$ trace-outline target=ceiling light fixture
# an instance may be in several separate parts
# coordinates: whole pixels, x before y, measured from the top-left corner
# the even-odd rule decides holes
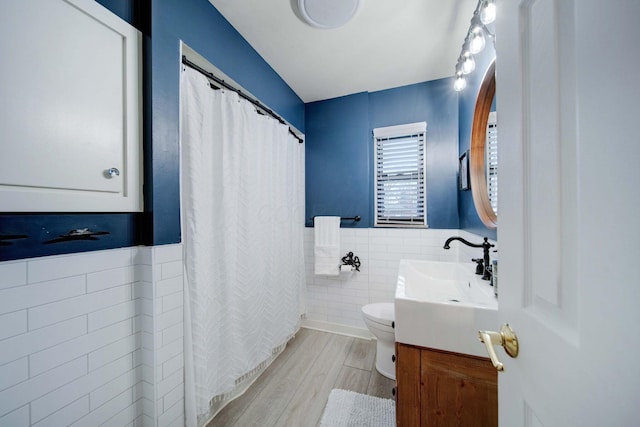
[[[470,74],[475,68],[475,62],[473,55],[480,53],[485,48],[487,36],[495,44],[495,34],[491,33],[486,26],[495,21],[496,13],[495,0],[479,0],[474,12],[469,29],[465,38],[460,55],[457,60],[454,84],[454,90],[459,91],[463,90],[466,86],[466,81],[464,75]]]
[[[352,19],[360,8],[362,0],[297,0],[299,12],[303,21],[312,26],[317,28],[326,29],[338,28],[344,25]]]

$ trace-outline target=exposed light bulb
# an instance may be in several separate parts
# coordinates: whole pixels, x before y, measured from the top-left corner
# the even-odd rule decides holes
[[[471,34],[469,42],[469,50],[472,54],[476,54],[480,52],[484,49],[486,43],[484,33],[480,27],[476,27],[471,30]]]
[[[458,92],[462,90],[466,87],[466,80],[462,74],[463,73],[458,73],[454,82],[454,90]]]
[[[480,19],[482,23],[486,25],[491,23],[495,21],[496,15],[496,8],[494,0],[486,0],[485,4],[480,13]]]
[[[473,57],[470,53],[466,53],[463,57],[463,59],[461,65],[461,69],[463,74],[469,74],[474,71],[475,67],[475,61]]]
[[[467,36],[461,50],[460,57],[458,58],[458,62],[461,62],[461,59],[465,57],[466,55],[470,55],[469,42],[468,37],[470,36]]]

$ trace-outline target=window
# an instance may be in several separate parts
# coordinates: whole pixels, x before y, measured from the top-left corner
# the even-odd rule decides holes
[[[487,181],[487,186],[490,203],[494,212],[498,214],[498,138],[497,119],[497,115],[495,111],[489,113],[489,116],[487,126],[485,150],[486,152],[486,159],[485,163],[486,167]]]
[[[374,129],[375,157],[375,226],[410,227],[426,227],[425,147],[426,122]]]

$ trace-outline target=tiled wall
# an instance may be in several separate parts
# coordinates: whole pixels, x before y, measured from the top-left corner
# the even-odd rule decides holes
[[[460,230],[434,229],[402,229],[380,228],[357,229],[341,228],[341,256],[350,251],[359,257],[362,264],[360,272],[342,273],[338,276],[315,276],[314,271],[314,228],[305,228],[305,253],[306,277],[308,294],[306,326],[317,327],[359,335],[368,336],[361,312],[361,307],[366,304],[380,302],[393,302],[400,259],[440,260],[445,261],[468,261],[472,258],[482,258],[482,249],[475,249],[453,242],[449,251],[442,248],[447,237],[459,236],[475,243],[481,243],[482,237]]]
[[[0,426],[98,426],[182,425],[182,270],[176,276],[176,261],[181,265],[181,245],[172,245],[167,247],[118,249],[0,263]],[[176,358],[176,347],[181,355]]]
[[[151,247],[131,248],[40,258],[0,263],[0,426],[159,426],[180,426],[184,425],[183,289],[181,244]],[[305,231],[305,250],[308,296],[308,321],[320,324],[349,327],[367,333],[360,311],[363,304],[393,300],[398,263],[403,258],[442,260],[467,260],[481,255],[481,251],[454,244],[449,252],[441,247],[448,236],[457,235],[479,242],[481,237],[457,230],[341,229],[342,253],[353,252],[362,262],[361,272],[332,277],[313,275],[313,229],[308,227]]]
[[[144,426],[184,426],[183,321],[183,278],[182,245],[168,245],[140,249],[143,255],[141,260],[142,284],[141,288],[142,348],[143,384],[149,389],[144,395],[143,406]]]

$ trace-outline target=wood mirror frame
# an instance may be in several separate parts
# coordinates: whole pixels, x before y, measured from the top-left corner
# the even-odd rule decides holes
[[[489,66],[482,82],[476,101],[472,126],[471,144],[470,153],[470,177],[472,193],[475,207],[478,214],[485,226],[491,229],[497,228],[497,216],[492,207],[489,198],[486,179],[485,158],[485,150],[487,126],[489,115],[495,94],[496,83],[495,76],[495,59]]]

